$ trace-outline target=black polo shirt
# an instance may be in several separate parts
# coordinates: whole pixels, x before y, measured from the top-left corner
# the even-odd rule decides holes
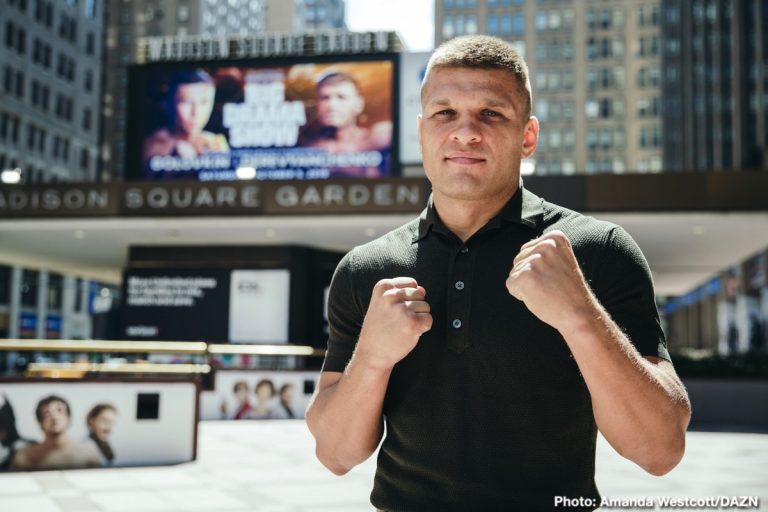
[[[342,372],[353,353],[375,282],[399,276],[413,277],[424,287],[433,317],[433,328],[422,336],[413,351],[396,365],[391,375],[383,407],[387,429],[380,451],[371,502],[379,509],[395,511],[456,510],[553,510],[555,496],[599,498],[594,478],[596,428],[588,389],[564,340],[555,329],[540,321],[506,290],[505,281],[521,245],[545,232],[559,229],[569,237],[582,270],[597,298],[642,354],[669,359],[658,319],[649,269],[639,248],[622,228],[554,205],[521,188],[500,213],[465,243],[446,228],[430,202],[419,218],[365,245],[352,249],[339,264],[332,282],[328,306],[330,334],[323,371]]]

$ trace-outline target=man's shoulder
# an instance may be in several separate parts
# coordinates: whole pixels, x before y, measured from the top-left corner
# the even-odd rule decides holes
[[[542,203],[543,215],[543,233],[555,230],[559,230],[565,233],[568,237],[575,249],[602,248],[607,244],[613,232],[621,227],[614,223],[596,218],[547,201],[543,199]]]
[[[354,270],[359,271],[369,269],[383,269],[394,265],[407,264],[411,261],[415,252],[415,237],[418,231],[419,219],[418,217],[368,242],[354,247],[345,257]]]

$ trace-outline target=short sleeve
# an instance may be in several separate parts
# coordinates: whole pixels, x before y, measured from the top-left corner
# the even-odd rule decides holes
[[[322,371],[343,372],[352,356],[360,333],[364,316],[356,291],[352,285],[354,276],[353,262],[354,258],[352,250],[339,263],[334,273],[329,291],[328,306],[329,337],[325,359],[323,364]]]
[[[607,240],[605,253],[598,275],[595,292],[602,305],[640,353],[644,356],[656,356],[667,360],[671,360],[667,350],[666,340],[660,324],[651,273],[645,258],[637,244],[623,228],[617,226],[611,229]]]

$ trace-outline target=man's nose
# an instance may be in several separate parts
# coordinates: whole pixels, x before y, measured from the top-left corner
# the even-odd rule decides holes
[[[468,116],[465,116],[457,121],[451,137],[455,141],[465,144],[478,143],[482,138],[480,128],[477,121]]]

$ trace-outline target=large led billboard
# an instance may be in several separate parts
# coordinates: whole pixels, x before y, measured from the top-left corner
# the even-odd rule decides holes
[[[207,181],[252,178],[266,180],[289,179],[319,179],[343,177],[374,178],[392,176],[397,162],[396,124],[394,112],[397,68],[395,55],[382,55],[313,59],[267,59],[235,61],[158,63],[135,66],[130,70],[127,142],[127,178],[150,180],[188,179]]]

